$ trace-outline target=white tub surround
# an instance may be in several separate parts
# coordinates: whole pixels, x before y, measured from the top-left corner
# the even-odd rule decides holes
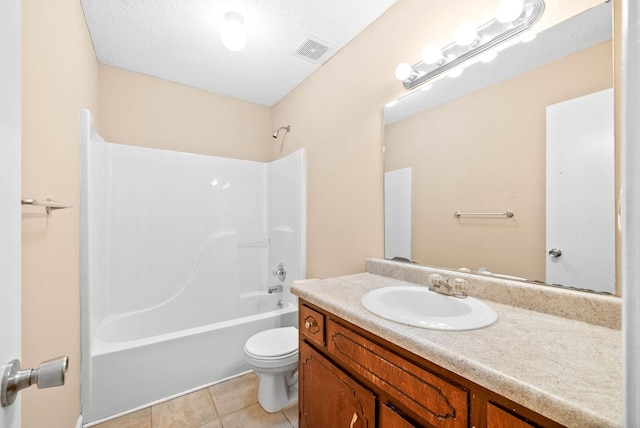
[[[622,390],[621,331],[608,325],[619,325],[620,298],[583,293],[505,280],[487,278],[413,265],[368,259],[366,273],[322,280],[295,281],[291,291],[301,298],[427,360],[561,424],[572,427],[615,427],[622,425]],[[430,330],[402,325],[374,315],[361,306],[361,298],[368,291],[387,286],[426,284],[431,273],[468,278],[470,296],[481,299],[498,312],[499,319],[495,325],[480,330],[453,332]],[[532,306],[531,298],[542,309],[546,300],[554,315],[520,307],[521,303]],[[585,311],[591,314],[580,321],[560,316]],[[572,309],[574,305],[580,305],[579,312]],[[495,298],[482,297],[484,292]],[[560,303],[564,298],[569,304]]]
[[[306,158],[303,149],[271,163],[256,162],[108,143],[92,129],[89,111],[81,111],[81,256],[82,410],[85,423],[90,423],[215,382],[248,370],[243,360],[244,343],[251,336],[265,329],[297,325],[297,299],[289,291],[292,280],[305,277]],[[281,262],[286,267],[287,275],[283,281],[271,274]],[[269,293],[268,288],[281,285],[281,291]]]

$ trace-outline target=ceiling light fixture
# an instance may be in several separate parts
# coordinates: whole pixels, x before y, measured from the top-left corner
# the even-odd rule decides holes
[[[543,0],[502,0],[496,9],[496,17],[477,28],[473,22],[462,23],[455,31],[455,41],[442,48],[434,43],[428,44],[422,52],[422,60],[412,66],[406,63],[401,64],[396,70],[396,78],[402,81],[405,89],[413,89],[427,82],[432,81],[441,76],[448,74],[455,68],[475,57],[488,51],[518,36],[527,31],[536,23],[543,13],[545,5]]]
[[[227,48],[233,51],[239,51],[245,47],[247,40],[247,35],[244,26],[244,21],[243,16],[236,12],[230,11],[225,14],[225,21],[221,29],[221,37],[223,42]]]

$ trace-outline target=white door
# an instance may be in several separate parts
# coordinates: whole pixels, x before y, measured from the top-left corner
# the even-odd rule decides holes
[[[546,243],[547,247],[546,282],[615,293],[615,201],[613,89],[609,89],[547,107],[547,130]]]
[[[21,4],[20,0],[1,0],[0,5],[0,162],[0,370],[7,362],[20,357],[20,198],[20,40]],[[20,424],[19,398],[11,407],[0,407],[0,428],[18,428]]]

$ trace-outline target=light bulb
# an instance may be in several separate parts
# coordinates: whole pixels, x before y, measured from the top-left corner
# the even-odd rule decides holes
[[[422,55],[422,59],[424,63],[429,64],[436,64],[440,62],[443,58],[442,50],[437,43],[430,43],[423,48]]]
[[[410,64],[406,63],[401,63],[396,67],[395,72],[395,77],[399,80],[403,81],[409,78],[413,74],[413,70]]]
[[[524,0],[502,0],[498,5],[496,9],[496,18],[499,22],[504,23],[508,23],[516,21],[521,15],[523,11],[524,7]]]
[[[238,12],[227,12],[225,15],[225,22],[222,26],[221,33],[221,37],[223,42],[227,48],[233,51],[238,51],[244,48],[247,41],[247,37],[244,25],[244,19]]]
[[[459,25],[455,31],[454,38],[457,45],[462,46],[466,46],[473,45],[477,41],[478,37],[478,30],[475,24],[471,21],[467,21]]]

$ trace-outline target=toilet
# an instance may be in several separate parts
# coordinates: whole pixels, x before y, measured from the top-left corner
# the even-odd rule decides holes
[[[269,413],[277,412],[297,402],[298,398],[298,329],[294,327],[282,327],[263,331],[254,335],[247,340],[244,348],[245,362],[259,377],[258,402]]]

